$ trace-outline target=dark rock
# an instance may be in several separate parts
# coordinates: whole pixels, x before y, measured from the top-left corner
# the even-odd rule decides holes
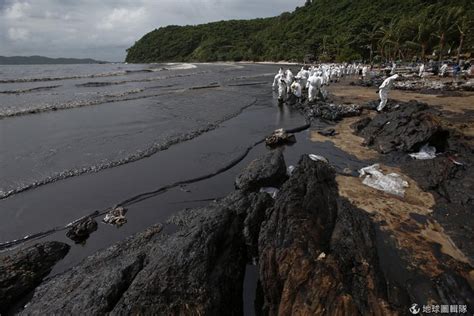
[[[374,245],[374,232],[368,216],[350,205],[339,201],[334,169],[325,163],[312,161],[305,155],[292,176],[285,184],[271,211],[271,216],[263,223],[259,241],[260,256],[259,260],[261,288],[264,299],[264,314],[273,315],[289,315],[296,314],[311,315],[326,314],[331,315],[384,314],[390,311],[386,304],[386,298],[383,275],[378,271],[377,255]]]
[[[447,132],[441,127],[441,123],[434,114],[427,111],[427,105],[419,103],[415,101],[403,104],[398,108],[390,112],[385,112],[378,115],[369,122],[365,127],[360,130],[358,134],[365,138],[367,145],[373,147],[378,151],[382,153],[388,153],[394,151],[416,152],[425,144],[434,145],[438,151],[442,151],[445,142],[447,138]]]
[[[383,112],[389,112],[396,109],[400,107],[400,102],[396,100],[390,99],[389,99],[386,105],[383,110]],[[370,101],[367,103],[362,105],[361,107],[364,109],[376,111],[380,103],[380,101],[379,99],[371,101]],[[377,97],[378,99],[378,94],[377,93]]]
[[[464,224],[471,227],[474,225],[472,211],[474,205],[474,147],[471,138],[466,136],[449,126],[450,117],[441,118],[442,113],[416,101],[401,103],[399,107],[377,115],[374,119],[364,119],[352,125],[358,134],[365,138],[365,143],[382,153],[391,153],[385,159],[397,162],[405,173],[417,182],[423,190],[432,193],[436,199],[434,216],[455,242],[470,259],[474,261],[474,248],[466,245],[474,244],[473,234],[462,228]],[[415,160],[408,157],[407,152],[417,152],[425,143],[435,147],[438,155],[435,159],[427,160]],[[455,117],[456,122],[469,121],[470,117],[467,111],[463,117]]]
[[[288,144],[293,144],[296,142],[296,138],[293,133],[289,133],[282,129],[279,129],[275,131],[270,136],[266,137],[265,142],[268,147],[273,148]]]
[[[361,115],[362,109],[359,105],[353,104],[334,104],[321,101],[314,103],[308,103],[300,107],[304,114],[308,119],[320,118],[331,121],[339,121],[346,117],[350,117],[357,116]]]
[[[5,313],[11,308],[13,304],[33,290],[41,283],[42,279],[49,274],[53,266],[67,254],[70,247],[66,244],[58,242],[44,242],[24,249],[0,259],[0,313]]]
[[[58,275],[47,281],[37,288],[32,300],[21,314],[28,315],[51,315],[55,314],[70,315],[93,315],[104,314],[111,311],[124,292],[131,284],[137,275],[144,267],[148,252],[155,241],[159,239],[162,226],[156,225],[137,235],[89,257],[77,266],[62,274]]]
[[[93,217],[89,216],[73,224],[66,234],[67,237],[72,240],[76,243],[80,244],[85,242],[89,238],[90,234],[97,230],[98,226],[97,222],[95,221]]]
[[[247,210],[255,208],[248,220],[252,238],[259,221],[261,211],[269,201],[265,194],[247,193],[238,191],[228,197],[209,206],[189,213],[185,211],[175,218],[180,225],[180,230],[169,236],[160,234],[161,226],[154,227],[145,232],[86,259],[78,266],[49,280],[36,290],[34,297],[22,314],[29,315],[62,314],[75,315],[92,315],[109,313],[115,315],[143,314],[178,315],[242,315],[242,287],[247,259],[247,252],[243,232]]]
[[[319,134],[327,137],[332,136],[334,136],[338,134],[335,129],[329,128],[324,130],[318,131]]]
[[[359,132],[365,128],[372,120],[370,117],[366,117],[358,121],[351,125],[351,127],[356,133]]]
[[[453,137],[454,132],[450,131],[450,137],[447,142],[446,153],[431,160],[426,160],[422,161],[410,159],[401,163],[402,170],[416,181],[424,191],[431,192],[436,199],[435,211],[433,215],[449,234],[450,236],[468,257],[474,262],[474,234],[466,227],[474,227],[474,218],[471,213],[474,208],[474,147],[467,141]]]
[[[281,150],[274,150],[259,158],[251,162],[237,177],[235,183],[236,188],[245,191],[256,191],[263,187],[279,187],[287,178],[286,164],[285,163],[283,154]]]
[[[259,242],[259,270],[260,280],[259,293],[262,297],[263,315],[369,315],[406,314],[407,309],[414,301],[421,305],[432,304],[438,305],[465,304],[471,310],[474,300],[474,296],[468,282],[470,268],[469,264],[461,263],[433,248],[431,264],[442,272],[433,275],[431,270],[423,270],[413,263],[419,253],[409,253],[398,244],[396,233],[388,227],[381,228],[378,220],[370,214],[357,208],[339,196],[334,171],[328,164],[315,162],[304,156],[291,177],[282,187],[273,207],[269,210],[266,221],[262,224]],[[429,241],[421,241],[429,245]]]
[[[266,213],[269,208],[273,206],[274,200],[268,194],[264,193],[249,196],[250,206],[247,210],[247,215],[244,222],[244,228],[243,233],[247,247],[248,261],[253,263],[258,256],[258,241],[262,224],[266,217]]]
[[[159,225],[89,257],[76,267],[50,279],[37,288],[33,298],[22,313],[26,315],[78,314],[145,315],[151,314],[170,315],[241,315],[243,303],[242,294],[245,269],[249,260],[258,258],[259,276],[256,297],[257,314],[270,315],[321,315],[367,315],[405,314],[411,303],[428,304],[467,304],[471,310],[473,295],[465,276],[470,272],[469,264],[459,262],[433,247],[433,264],[441,273],[430,276],[414,264],[414,256],[399,245],[393,230],[371,214],[357,208],[339,196],[335,170],[327,163],[312,160],[305,154],[288,180],[282,152],[276,150],[253,162],[237,179],[239,190],[205,208],[185,210],[171,217],[169,221],[178,228],[167,236]],[[262,185],[282,184],[280,192],[274,201],[266,193],[254,193]],[[430,244],[427,240],[415,239]]]

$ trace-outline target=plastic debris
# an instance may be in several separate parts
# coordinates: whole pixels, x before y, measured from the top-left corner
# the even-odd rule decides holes
[[[409,154],[409,156],[415,159],[422,160],[434,159],[436,156],[436,148],[427,144],[425,144],[420,150],[418,153],[415,153]]]
[[[291,144],[296,142],[296,139],[294,135],[286,132],[284,129],[278,129],[273,132],[272,135],[268,136],[265,140],[267,146],[271,147],[275,147],[286,144]]]
[[[291,176],[295,169],[295,167],[291,165],[287,168],[287,175],[290,176]]]
[[[322,253],[318,256],[317,261],[320,261],[326,258],[326,253],[324,252],[320,252]]]
[[[325,157],[318,155],[313,154],[309,154],[309,158],[314,161],[321,161],[325,163],[329,163],[329,162]]]
[[[388,174],[384,175],[378,163],[373,165],[359,170],[360,177],[364,177],[363,184],[376,189],[384,192],[402,197],[404,197],[405,192],[405,188],[409,187],[408,182],[404,181],[399,174],[393,173]]]
[[[279,192],[279,189],[272,187],[264,187],[260,189],[261,194],[262,193],[266,193],[270,195],[273,199],[277,199],[276,198]]]
[[[458,166],[464,166],[464,165],[463,163],[456,160],[454,158],[450,156],[450,157],[447,158],[454,164]]]
[[[127,210],[122,207],[118,207],[113,209],[107,213],[102,221],[107,224],[112,225],[119,227],[127,223],[127,220],[125,216]]]

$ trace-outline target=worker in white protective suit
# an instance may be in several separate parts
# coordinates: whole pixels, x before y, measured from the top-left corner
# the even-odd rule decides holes
[[[395,62],[393,62],[390,74],[391,76],[395,75],[397,66]]]
[[[288,88],[287,83],[285,79],[281,78],[278,82],[278,101],[281,102],[285,102],[287,98],[287,94]]]
[[[445,63],[441,66],[440,71],[440,76],[443,77],[445,76],[447,71],[448,67],[447,63]]]
[[[419,70],[419,77],[422,78],[424,77],[425,67],[425,65],[423,64],[421,64]]]
[[[365,80],[367,76],[368,72],[369,69],[367,65],[365,65],[362,69],[362,79],[364,79]]]
[[[302,96],[302,87],[300,83],[300,78],[297,76],[295,81],[291,84],[291,93],[297,97],[299,102]]]
[[[308,97],[310,102],[314,101],[319,93],[323,82],[322,77],[314,75],[309,78],[307,83],[308,93]]]
[[[399,76],[400,75],[396,74],[392,76],[391,76],[384,80],[382,84],[379,88],[379,94],[381,101],[378,107],[377,106],[377,111],[382,111],[386,105],[388,100],[388,94],[390,90],[393,86],[394,82]]]
[[[293,83],[294,79],[294,76],[291,70],[289,69],[287,69],[286,74],[286,80],[288,91],[286,92],[290,92],[290,88],[292,83]]]
[[[322,85],[328,85],[329,83],[329,70],[327,70],[323,68],[322,71],[322,76],[321,74],[322,81]]]
[[[278,82],[283,78],[284,74],[283,68],[280,68],[278,73],[275,75],[273,84],[272,86],[275,91],[278,86]]]
[[[307,82],[307,81],[310,75],[310,72],[302,67],[302,68],[298,74],[297,75],[300,79],[300,83],[303,89],[304,87],[305,89]]]

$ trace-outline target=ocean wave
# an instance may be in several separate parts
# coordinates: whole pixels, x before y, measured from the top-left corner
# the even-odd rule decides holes
[[[243,106],[235,112],[227,115],[218,120],[217,120],[202,127],[197,128],[189,132],[171,138],[161,143],[155,143],[147,148],[138,151],[124,158],[118,160],[105,162],[98,165],[89,166],[78,169],[73,169],[62,171],[30,183],[22,184],[13,189],[7,190],[0,190],[0,200],[4,199],[16,194],[20,193],[48,184],[69,178],[86,174],[99,172],[103,170],[119,166],[146,158],[147,158],[161,151],[169,149],[172,146],[187,141],[191,140],[203,134],[216,129],[223,123],[241,114],[246,109],[258,102],[256,97],[252,102]]]
[[[54,77],[48,77],[28,78],[6,79],[0,79],[0,84],[9,83],[25,83],[32,82],[53,81],[70,80],[75,79],[96,78],[107,77],[122,76],[127,74],[127,71],[118,71],[114,72],[110,72],[88,75],[66,76]]]
[[[106,99],[112,97],[122,97],[130,94],[134,94],[145,91],[142,89],[135,89],[128,92],[122,92],[115,95],[103,95],[101,99],[91,100],[84,101],[84,100],[68,102],[67,103],[55,104],[34,105],[19,109],[0,109],[0,119],[10,118],[20,116],[35,114],[53,111],[70,109],[87,106],[91,106],[123,101],[128,101],[137,99],[154,97],[173,92],[172,90],[166,90],[166,92],[131,98],[115,99]],[[140,82],[149,82],[165,80],[208,73],[208,71],[201,71],[192,73],[171,75],[152,78],[140,79],[125,81],[106,83],[105,86],[117,84]],[[171,87],[174,85],[160,85],[162,86],[149,87],[144,89],[167,88]],[[94,83],[90,83],[92,87]],[[175,91],[183,91],[182,89]]]
[[[187,63],[167,63],[165,68],[168,70],[184,70],[193,69],[197,68],[197,66],[193,64]]]
[[[194,64],[184,63],[166,63],[163,67],[157,68],[148,68],[132,70],[123,70],[93,74],[88,75],[66,76],[49,77],[27,78],[5,79],[0,79],[0,84],[13,83],[24,83],[33,82],[52,81],[56,81],[78,79],[96,78],[113,77],[121,76],[140,73],[151,73],[168,70],[185,70],[194,69],[198,67]]]
[[[56,85],[52,86],[45,86],[30,88],[26,89],[10,90],[0,91],[0,94],[21,94],[25,93],[34,92],[45,91],[54,89],[63,86],[61,85]]]
[[[145,91],[142,89],[136,89],[122,92],[115,94],[104,95],[101,99],[91,100],[85,100],[73,101],[65,103],[51,104],[35,105],[20,109],[5,109],[0,112],[0,119],[16,117],[33,114],[36,114],[54,111],[71,109],[89,106],[101,105],[103,104],[120,102],[125,101],[130,101],[155,97],[160,96],[164,94],[169,93],[169,91],[161,93],[148,95],[123,98],[122,97],[139,93]]]

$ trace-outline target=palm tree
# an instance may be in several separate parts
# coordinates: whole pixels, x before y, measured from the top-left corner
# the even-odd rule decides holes
[[[385,51],[386,55],[389,59],[395,60],[397,53],[400,58],[401,36],[398,21],[392,20],[389,25],[380,27],[378,33],[381,37],[379,44],[382,50]]]
[[[459,45],[457,51],[457,62],[459,62],[461,53],[463,47],[464,41],[466,34],[469,30],[472,30],[472,20],[468,19],[467,15],[463,15],[458,21],[456,25],[459,32]]]
[[[429,42],[433,36],[433,33],[435,29],[434,21],[430,17],[429,19],[429,14],[427,10],[426,10],[416,17],[419,23],[417,28],[417,32],[415,40],[418,42],[421,48],[421,58],[424,62]]]
[[[353,44],[354,41],[350,41],[350,39],[348,35],[344,34],[340,34],[333,37],[332,42],[332,47],[336,57],[340,55],[343,48]]]
[[[368,48],[369,46],[370,56],[370,62],[372,63],[373,58],[373,54],[375,46],[380,35],[379,33],[379,29],[380,25],[378,24],[374,24],[371,29],[368,29],[362,32],[361,35],[364,40],[369,43]]]
[[[439,38],[439,61],[441,62],[443,58],[443,54],[446,42],[447,34],[457,27],[457,22],[462,15],[464,10],[460,7],[453,7],[445,11],[443,9],[439,9],[436,15],[438,18],[435,23],[436,27],[435,36]]]

